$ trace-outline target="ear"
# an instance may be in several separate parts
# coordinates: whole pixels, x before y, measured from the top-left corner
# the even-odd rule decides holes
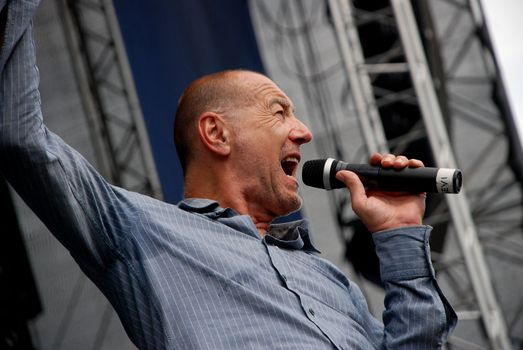
[[[200,139],[207,149],[219,155],[225,156],[230,153],[230,131],[226,122],[221,115],[212,112],[205,112],[199,117],[198,124]]]

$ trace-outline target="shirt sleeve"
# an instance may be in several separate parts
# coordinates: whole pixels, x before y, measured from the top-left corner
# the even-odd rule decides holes
[[[457,316],[441,291],[436,280],[430,257],[429,237],[431,230],[431,226],[414,226],[375,233],[373,237],[380,262],[381,279],[385,287],[385,310],[383,314],[384,330],[384,344],[386,349],[440,349],[457,324]]]
[[[31,20],[39,2],[29,0],[21,1],[15,0],[7,2],[3,11],[7,11],[7,19],[4,40],[0,53],[0,172],[50,230],[68,249],[84,270],[91,270],[89,275],[103,270],[114,257],[120,239],[129,228],[133,207],[126,191],[109,185],[88,163],[82,156],[67,145],[59,137],[48,130],[43,122],[38,88],[39,77],[35,56],[35,49],[31,31],[32,27]]]

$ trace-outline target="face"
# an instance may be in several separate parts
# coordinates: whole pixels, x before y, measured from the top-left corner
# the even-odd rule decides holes
[[[285,215],[301,208],[301,199],[298,193],[298,182],[296,177],[300,158],[300,146],[312,140],[312,135],[308,128],[294,115],[293,105],[289,98],[269,79],[261,75],[246,72],[245,82],[248,89],[252,89],[254,100],[248,107],[241,108],[237,113],[234,131],[234,148],[232,154],[239,168],[237,173],[242,175],[236,180],[240,185],[244,197],[251,203],[258,206],[274,217]]]

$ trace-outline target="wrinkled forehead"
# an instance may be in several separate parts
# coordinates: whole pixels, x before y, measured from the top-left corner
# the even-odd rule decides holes
[[[278,103],[285,107],[294,108],[293,104],[289,97],[269,78],[263,75],[251,72],[245,72],[241,78],[242,85],[248,92],[257,102],[261,102],[265,104],[271,104]]]

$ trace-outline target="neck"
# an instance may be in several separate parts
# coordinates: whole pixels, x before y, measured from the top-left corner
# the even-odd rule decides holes
[[[194,173],[188,171],[185,177],[185,183],[184,198],[204,198],[217,201],[222,208],[231,208],[241,215],[246,215],[250,216],[258,231],[260,236],[264,236],[267,231],[270,224],[275,216],[266,211],[264,207],[259,205],[254,201],[250,201],[247,195],[239,188],[235,184],[236,182],[233,177],[222,175],[228,173],[225,171],[213,171],[207,169],[204,171],[200,170]],[[216,176],[201,177],[201,174],[219,174]]]
[[[220,204],[220,206],[225,208],[228,207],[233,209],[241,215],[246,215],[250,216],[258,231],[261,237],[265,235],[269,227],[271,222],[274,220],[275,216],[268,213],[263,208],[256,205],[246,199],[246,197],[242,197],[241,196],[230,198],[222,197],[222,199],[216,199]]]

